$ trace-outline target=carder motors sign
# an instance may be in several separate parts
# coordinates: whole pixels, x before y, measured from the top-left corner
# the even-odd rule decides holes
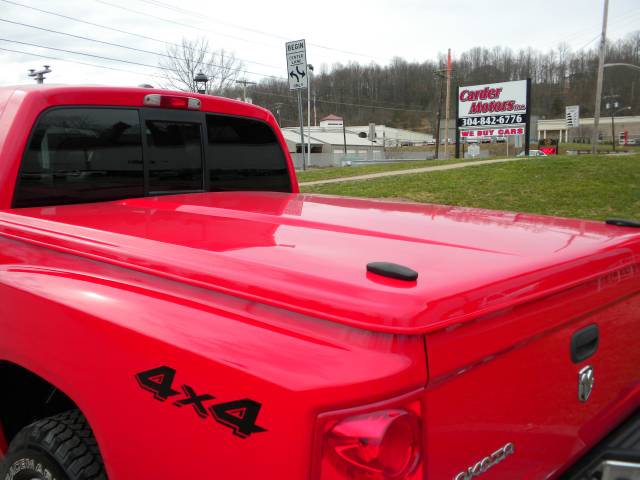
[[[524,134],[529,117],[529,111],[527,99],[527,80],[481,85],[458,87],[458,115],[457,124],[461,137],[474,137],[497,136],[520,135]]]

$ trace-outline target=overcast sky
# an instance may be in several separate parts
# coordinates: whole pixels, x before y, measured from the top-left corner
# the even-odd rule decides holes
[[[0,0],[0,84],[28,83],[27,69],[50,64],[53,72],[47,76],[47,82],[121,85],[158,84],[156,65],[160,57],[152,53],[165,51],[164,42],[180,42],[181,38],[208,37],[211,47],[233,51],[244,63],[247,79],[256,80],[269,76],[285,77],[284,41],[306,38],[308,45],[307,60],[317,66],[350,61],[387,63],[394,55],[417,61],[432,60],[450,47],[455,55],[475,46],[548,49],[566,41],[574,51],[596,45],[601,24],[603,0],[480,1],[476,0],[439,1],[427,0],[317,1],[243,0],[239,1],[173,0]],[[609,38],[618,39],[640,28],[640,0],[611,0],[609,16]],[[6,22],[15,22],[149,51],[144,53]],[[112,60],[86,56],[79,53],[111,58]],[[104,66],[119,70],[111,70],[87,64]],[[136,63],[141,65],[122,63],[115,59]]]

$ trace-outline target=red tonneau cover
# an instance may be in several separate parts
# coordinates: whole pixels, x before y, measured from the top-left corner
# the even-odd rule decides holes
[[[341,323],[374,330],[402,333],[423,333],[448,326],[568,288],[606,273],[619,272],[639,278],[640,233],[634,229],[608,226],[604,223],[466,208],[388,202],[299,194],[237,192],[164,196],[103,203],[0,211],[0,235],[27,240],[49,247],[151,273]],[[402,264],[420,272],[417,282],[402,282],[366,272],[367,262],[386,261]]]

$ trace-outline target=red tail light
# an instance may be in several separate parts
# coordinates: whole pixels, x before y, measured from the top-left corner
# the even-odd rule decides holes
[[[374,409],[360,413],[353,410],[321,415],[319,425],[316,469],[314,473],[314,480],[345,480],[349,479],[374,480],[417,480],[422,478],[422,433],[419,401],[413,401],[406,405],[399,405],[395,408]]]
[[[175,96],[159,94],[149,94],[144,97],[144,105],[155,107],[180,109],[199,110],[201,106],[201,102],[199,99],[191,97]]]

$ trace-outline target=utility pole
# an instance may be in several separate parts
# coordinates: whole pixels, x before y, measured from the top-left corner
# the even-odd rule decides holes
[[[347,149],[346,134],[345,119],[343,115],[343,133],[344,147],[344,151],[345,157],[347,154]]]
[[[625,107],[615,110],[619,106],[618,102],[614,102],[614,107],[611,113],[611,120],[612,142],[612,149],[615,153],[616,148],[615,129],[615,117],[617,113],[627,110],[631,110],[630,106]]]
[[[447,80],[446,88],[445,113],[445,137],[444,156],[446,160],[448,157],[449,129],[449,116],[450,94],[451,72],[451,50],[449,47],[448,51],[447,64],[446,76]]]
[[[440,133],[441,115],[443,88],[444,84],[442,76],[440,72],[436,72],[436,75],[439,79],[440,87],[439,100],[437,112],[436,123],[436,140],[435,157],[436,161],[439,157]]]
[[[278,119],[278,123],[281,127],[282,126],[281,115],[281,108],[283,107],[284,103],[278,102],[279,103],[275,103],[276,114],[277,114]]]
[[[317,127],[317,119],[316,100],[316,93],[314,90],[313,95],[313,103],[314,121],[314,126]]]
[[[301,89],[297,89],[298,105],[299,112],[300,130],[300,142],[302,158],[302,163],[303,171],[306,170],[307,162],[306,164],[305,145],[304,132],[303,119],[303,115],[302,98]]]
[[[455,158],[458,159],[460,158],[460,135],[458,123],[459,113],[459,97],[458,99],[459,91],[459,81],[456,75],[456,102],[455,113],[456,111],[455,120],[455,129],[454,129],[456,137],[455,142]],[[463,152],[463,159],[464,157],[464,150]]]
[[[254,85],[257,83],[256,82],[245,80],[247,79],[242,79],[244,80],[236,80],[236,83],[239,84],[243,85],[243,100],[245,103],[247,98],[246,93],[246,89],[247,85]]]
[[[601,105],[602,88],[603,78],[606,43],[606,36],[608,13],[609,0],[605,0],[604,3],[603,20],[601,37],[600,41],[599,60],[597,76],[596,96],[595,101],[594,126],[592,137],[592,154],[596,153],[598,137],[599,137],[599,125]]]
[[[45,79],[44,75],[51,72],[52,71],[49,67],[51,66],[48,65],[44,65],[42,70],[38,71],[35,71],[35,69],[29,69],[29,73],[28,76],[34,78],[35,78],[37,84],[43,84]]]

